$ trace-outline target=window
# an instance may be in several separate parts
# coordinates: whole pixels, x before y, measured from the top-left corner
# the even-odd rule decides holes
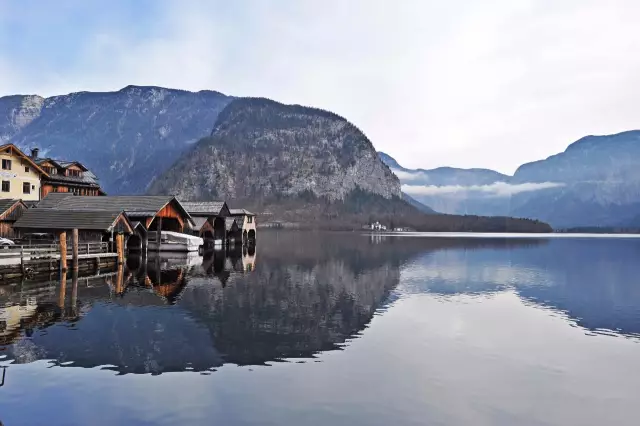
[[[1,188],[2,192],[10,192],[10,181],[2,181]]]
[[[251,223],[253,222],[253,218],[252,216],[248,216],[247,219],[247,223]]]
[[[30,194],[31,192],[31,184],[28,182],[24,182],[23,185],[23,194]]]
[[[53,175],[57,174],[57,169],[53,167],[49,166],[46,166],[42,167],[44,171],[46,171],[48,174]]]
[[[11,170],[11,165],[12,161],[8,159],[2,159],[2,169],[5,170]]]
[[[81,171],[72,169],[68,169],[70,170],[67,170],[68,176],[79,177],[81,176]]]
[[[25,166],[25,172],[28,173],[30,172],[30,168],[27,166]]]

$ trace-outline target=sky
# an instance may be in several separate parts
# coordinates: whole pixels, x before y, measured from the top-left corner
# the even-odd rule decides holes
[[[191,90],[211,89],[235,96],[263,96],[282,102],[318,107],[338,113],[357,125],[378,149],[391,155],[404,167],[425,169],[442,166],[490,168],[510,175],[522,163],[541,159],[564,150],[568,144],[588,134],[607,134],[640,128],[640,79],[640,54],[640,3],[636,0],[453,0],[449,1],[415,0],[215,1],[179,0],[96,1],[88,0],[0,0],[0,95],[19,94],[59,95],[81,90],[96,91],[117,90],[130,84],[153,85]]]

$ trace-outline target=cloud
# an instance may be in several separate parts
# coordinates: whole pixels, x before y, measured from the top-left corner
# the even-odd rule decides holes
[[[474,185],[468,186],[450,185],[444,186],[422,185],[402,185],[402,191],[410,195],[422,196],[453,195],[463,195],[471,192],[476,193],[485,194],[490,197],[506,197],[515,195],[520,193],[536,191],[561,187],[565,185],[562,183],[551,182],[533,183],[511,184],[503,182],[497,182],[487,185]]]
[[[35,93],[47,96],[81,90],[116,90],[129,84],[158,85],[192,90],[211,89],[238,96],[265,96],[284,102],[321,107],[345,116],[367,134],[377,149],[389,153],[406,167],[427,169],[443,166],[492,168],[510,175],[520,164],[562,151],[569,143],[587,134],[606,134],[638,127],[636,103],[640,93],[640,56],[628,53],[640,50],[640,33],[636,27],[640,14],[640,2],[633,0],[566,0],[562,2],[498,0],[492,2],[407,0],[390,6],[388,0],[339,0],[286,2],[170,0],[130,2],[118,0],[105,4],[70,0],[37,3],[28,1],[0,3],[0,94]]]
[[[430,178],[427,175],[421,172],[412,172],[391,168],[391,171],[402,181],[413,181],[417,180],[426,181]]]

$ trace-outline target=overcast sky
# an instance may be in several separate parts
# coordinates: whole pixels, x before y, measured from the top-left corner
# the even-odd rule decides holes
[[[553,155],[583,135],[611,133],[640,128],[640,29],[640,3],[636,0],[531,0],[389,1],[377,0],[253,1],[125,0],[113,1],[59,0],[54,1],[0,0],[0,94],[56,95],[82,90],[98,91],[116,90],[130,84],[162,86],[192,90],[211,89],[238,96],[264,96],[283,102],[320,107],[341,114],[361,128],[377,148],[392,155],[405,167],[485,167],[511,174],[519,164]]]

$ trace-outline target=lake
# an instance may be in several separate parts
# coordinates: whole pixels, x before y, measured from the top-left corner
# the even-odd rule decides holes
[[[150,260],[128,259],[126,268],[97,277],[77,277],[71,273],[46,281],[0,285],[0,418],[4,425],[213,425],[637,425],[640,387],[640,238],[446,237],[262,231],[255,249],[204,257],[182,256]]]

